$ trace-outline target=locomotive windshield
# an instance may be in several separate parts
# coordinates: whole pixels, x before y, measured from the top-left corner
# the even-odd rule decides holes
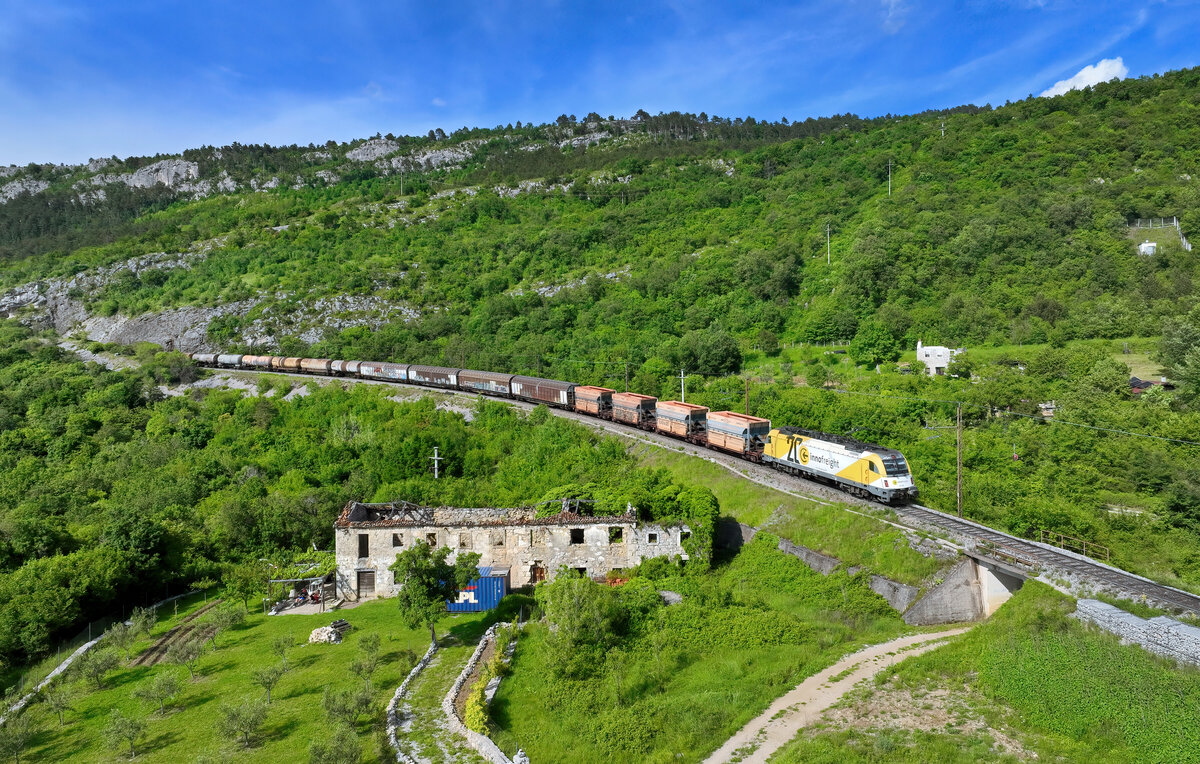
[[[890,476],[903,476],[909,474],[909,470],[905,459],[900,455],[887,455],[882,457],[882,462],[884,466],[886,474]]]

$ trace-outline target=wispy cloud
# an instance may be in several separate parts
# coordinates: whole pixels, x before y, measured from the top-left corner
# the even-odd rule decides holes
[[[1084,67],[1072,77],[1059,81],[1039,94],[1042,97],[1047,97],[1061,95],[1071,90],[1079,89],[1114,79],[1121,79],[1128,75],[1129,70],[1121,57],[1103,59],[1093,65],[1089,65]]]
[[[903,0],[881,0],[883,6],[885,11],[883,22],[883,30],[889,34],[895,34],[904,26],[909,8]]]

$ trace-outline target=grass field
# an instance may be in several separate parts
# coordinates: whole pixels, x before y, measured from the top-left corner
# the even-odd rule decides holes
[[[837,558],[848,565],[856,565],[901,582],[919,585],[941,568],[944,563],[923,556],[911,548],[899,530],[874,518],[848,511],[841,505],[831,505],[789,495],[744,479],[719,466],[700,458],[649,446],[637,445],[631,449],[644,466],[666,468],[680,482],[703,484],[712,490],[720,503],[722,514],[757,527],[765,526],[779,536]]]
[[[322,707],[323,689],[348,690],[362,685],[348,668],[358,654],[357,643],[366,634],[381,636],[380,663],[373,679],[373,699],[370,714],[362,717],[357,726],[364,761],[379,761],[375,731],[390,697],[428,643],[428,631],[404,628],[393,601],[375,601],[335,614],[266,616],[252,612],[245,623],[218,637],[217,648],[200,659],[198,679],[189,682],[185,668],[164,663],[151,667],[120,667],[107,677],[103,690],[75,678],[69,684],[78,695],[63,727],[42,703],[29,711],[37,730],[27,760],[95,762],[128,759],[118,751],[104,746],[103,732],[113,708],[146,721],[146,732],[138,750],[138,762],[220,761],[233,755],[242,762],[290,762],[307,760],[310,741],[323,738],[330,726]],[[274,689],[265,724],[253,747],[243,750],[239,743],[222,738],[216,727],[221,705],[265,697],[262,689],[251,682],[251,672],[280,662],[269,646],[280,635],[291,635],[298,644],[288,655],[289,670]],[[184,679],[184,689],[165,715],[156,714],[147,703],[133,699],[132,692],[162,672],[172,672]],[[439,625],[439,635],[448,633],[462,642],[475,642],[485,626],[482,613],[445,618]],[[325,625],[342,616],[354,627],[341,645],[306,645],[310,630]],[[199,605],[192,604],[158,623],[150,637],[154,641]]]
[[[838,573],[824,578],[793,557],[776,551],[766,533],[705,575],[658,579],[653,586],[682,593],[684,602],[649,613],[645,622],[608,651],[592,677],[556,677],[545,625],[531,624],[517,646],[511,676],[504,679],[492,709],[496,742],[511,755],[521,745],[535,762],[658,762],[699,761],[787,689],[861,645],[885,641],[908,629],[894,612],[860,580]]]
[[[898,665],[878,675],[871,691],[882,694],[898,689],[920,693],[952,691],[986,717],[990,728],[1017,729],[1023,744],[1041,760],[1083,762],[1200,762],[1200,669],[1178,667],[1135,646],[1122,645],[1117,637],[1070,618],[1075,601],[1036,582],[1028,582],[997,614],[951,644]],[[951,729],[919,734],[879,728],[870,731],[808,730],[782,750],[774,761],[968,761],[951,750],[943,756],[947,740],[961,739],[964,748],[978,753],[978,760],[1005,760],[976,746],[983,740],[977,735],[973,744]]]

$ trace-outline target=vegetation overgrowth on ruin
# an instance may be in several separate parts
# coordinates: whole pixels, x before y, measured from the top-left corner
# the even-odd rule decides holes
[[[538,602],[552,627],[531,623],[519,642],[512,666],[492,706],[493,738],[510,753],[522,746],[534,761],[581,762],[700,760],[782,692],[858,645],[886,640],[906,629],[898,615],[860,579],[840,573],[822,577],[793,557],[775,550],[776,538],[763,532],[734,556],[700,576],[660,560],[645,562],[628,583],[614,589],[566,573],[537,591]],[[658,590],[681,593],[681,604],[664,605]]]

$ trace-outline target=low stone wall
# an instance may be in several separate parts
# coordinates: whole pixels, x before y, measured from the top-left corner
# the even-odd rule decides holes
[[[400,749],[398,736],[401,724],[399,705],[406,695],[411,684],[429,664],[437,652],[438,646],[434,641],[425,654],[413,668],[394,694],[387,707],[386,718],[386,726],[388,739],[399,764],[418,764]]]
[[[466,738],[470,746],[483,757],[494,764],[513,764],[513,760],[509,759],[490,738],[467,728],[456,712],[455,701],[464,684],[478,665],[485,649],[495,638],[495,633],[500,624],[493,624],[484,634],[469,660],[443,700],[442,707],[450,729]]]
[[[1200,666],[1200,629],[1180,622],[1166,616],[1144,619],[1102,601],[1089,599],[1079,599],[1073,616],[1080,620],[1094,625],[1118,636],[1125,642],[1139,645],[1150,652],[1183,663]]]

